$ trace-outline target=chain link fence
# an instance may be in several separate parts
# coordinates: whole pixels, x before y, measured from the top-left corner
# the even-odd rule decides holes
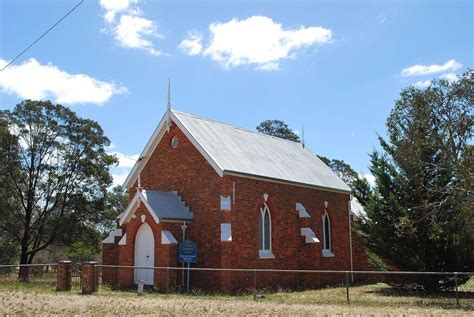
[[[9,284],[19,282],[19,281],[30,285],[45,285],[52,286],[56,285],[57,263],[51,263],[49,264],[37,264],[15,265],[0,265],[0,284]]]
[[[273,303],[300,304],[328,304],[337,305],[344,304],[384,306],[407,306],[453,308],[460,308],[474,311],[474,273],[470,272],[412,272],[348,271],[293,270],[247,269],[193,268],[173,267],[150,267],[95,265],[95,275],[94,279],[99,291],[127,290],[137,292],[137,278],[149,277],[152,285],[145,285],[145,291],[177,295],[182,293],[205,297],[230,296],[234,299],[251,300]],[[31,285],[51,289],[56,285],[58,264],[32,264],[30,265],[0,265],[0,287],[11,287],[15,285]],[[83,271],[73,268],[81,266],[72,266],[71,281],[72,288],[80,291],[83,278]]]
[[[474,309],[474,272],[419,272],[345,271],[244,269],[195,268],[169,267],[145,267],[96,265],[97,280],[100,285],[114,289],[125,289],[136,290],[137,276],[146,276],[146,271],[152,271],[152,284],[144,287],[149,291],[167,293],[189,293],[197,295],[215,295],[250,296],[257,300],[293,304],[344,304],[397,306],[401,305],[433,307]]]

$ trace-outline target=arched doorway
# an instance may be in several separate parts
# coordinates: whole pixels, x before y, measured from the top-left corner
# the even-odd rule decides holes
[[[147,223],[143,223],[138,230],[135,240],[135,252],[134,265],[142,267],[154,267],[154,248],[155,248],[153,232],[151,228]],[[137,285],[142,280],[145,285],[154,285],[154,270],[150,269],[136,268],[134,274],[134,281]]]

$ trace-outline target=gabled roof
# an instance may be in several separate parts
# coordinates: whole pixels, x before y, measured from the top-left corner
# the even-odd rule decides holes
[[[166,192],[151,190],[141,190],[146,199],[149,205],[153,210],[156,216],[161,220],[192,220],[193,218],[192,214],[189,209],[181,198],[176,192]]]
[[[223,123],[184,113],[175,110],[171,110],[165,114],[141,156],[142,160],[137,162],[124,183],[124,187],[130,187],[136,179],[139,170],[141,170],[166,131],[169,123],[173,120],[221,177],[225,174],[262,179],[349,193],[351,189],[326,165],[313,153],[299,143],[294,142],[244,129]]]
[[[189,209],[182,200],[180,196],[178,196],[176,192],[165,192],[150,190],[142,190],[137,190],[137,192],[130,202],[126,210],[121,215],[119,221],[119,225],[122,225],[128,222],[135,212],[141,203],[143,203],[157,223],[164,220],[173,221],[192,221],[193,216]]]
[[[367,215],[363,207],[360,203],[357,198],[353,197],[352,197],[350,201],[350,206],[351,214],[358,218],[363,218],[367,216]]]

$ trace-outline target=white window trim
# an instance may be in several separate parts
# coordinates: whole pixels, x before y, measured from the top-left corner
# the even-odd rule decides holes
[[[334,255],[332,251],[331,230],[331,222],[328,214],[326,210],[322,217],[323,238],[323,243],[322,256],[325,257],[334,257]],[[330,248],[326,248],[326,232],[325,219],[327,219],[328,223],[328,233],[329,239],[328,243]]]
[[[332,253],[332,251],[327,249],[323,249],[322,252],[322,256],[325,257],[332,257],[336,256]]]
[[[260,249],[260,247],[259,248],[259,258],[264,259],[271,259],[275,258],[275,257],[272,252],[272,219],[270,211],[267,204],[265,202],[264,205],[260,210],[260,220],[261,228],[258,229],[262,231],[262,245],[261,247],[264,248],[266,240],[265,239],[265,225],[264,220],[265,212],[268,212],[269,218],[269,249]]]
[[[259,258],[262,259],[274,259],[275,257],[271,250],[259,250]]]
[[[232,207],[232,202],[231,197],[230,195],[226,196],[222,195],[220,197],[220,210],[223,211],[231,211]],[[228,208],[223,208],[223,207],[226,202],[228,203]]]
[[[221,223],[221,241],[224,242],[232,242],[232,230],[231,223]]]

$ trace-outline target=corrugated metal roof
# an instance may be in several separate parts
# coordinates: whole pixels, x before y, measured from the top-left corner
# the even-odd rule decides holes
[[[204,118],[173,110],[171,111],[189,133],[215,163],[226,173],[233,173],[249,175],[305,185],[334,189],[340,191],[348,192],[352,190],[339,177],[312,152],[298,143],[244,129]]]
[[[366,213],[363,207],[357,199],[358,198],[353,197],[352,198],[350,201],[351,207],[351,211],[356,217],[361,218],[366,217],[367,214]]]
[[[185,204],[183,200],[178,196],[176,192],[166,192],[151,190],[142,190],[142,193],[145,197],[147,202],[158,219],[173,220],[192,220],[193,218],[192,213],[190,213],[189,209]]]

